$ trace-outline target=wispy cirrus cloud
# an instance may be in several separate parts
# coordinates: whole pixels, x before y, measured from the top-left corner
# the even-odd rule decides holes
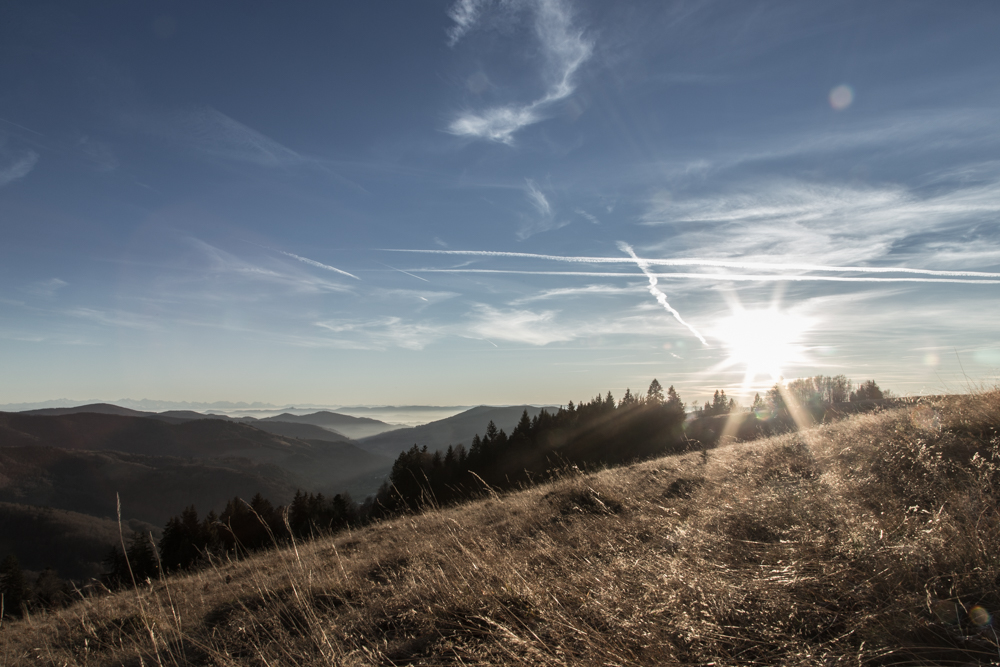
[[[575,90],[574,77],[577,71],[592,55],[594,45],[584,37],[583,31],[575,27],[571,9],[564,0],[534,0],[530,2],[518,2],[492,3],[481,0],[459,0],[447,13],[455,23],[449,33],[449,44],[453,45],[486,19],[487,8],[492,4],[498,4],[504,9],[529,8],[534,16],[534,31],[546,63],[543,73],[546,89],[542,96],[529,103],[512,103],[460,114],[448,125],[448,131],[457,136],[481,139],[512,145],[516,133],[523,128],[544,120],[547,107],[570,96]]]
[[[334,335],[323,339],[322,344],[348,349],[366,349],[378,350],[396,347],[412,350],[419,350],[447,335],[447,327],[425,322],[408,322],[397,316],[389,316],[368,320],[326,320],[314,322],[316,326]]]
[[[207,155],[214,157],[256,164],[261,166],[287,168],[301,165],[311,161],[300,153],[287,147],[246,125],[211,107],[204,107],[180,113],[176,117],[176,123],[186,134],[193,148]]]
[[[536,214],[530,218],[526,217],[523,224],[518,230],[516,235],[519,240],[523,240],[535,234],[560,228],[569,224],[569,220],[557,220],[555,212],[548,198],[532,179],[525,179],[525,194]]]
[[[667,226],[670,230],[669,241],[652,249],[717,254],[720,248],[737,249],[745,259],[782,257],[786,262],[809,264],[876,262],[908,260],[943,265],[945,256],[966,266],[995,264],[1000,257],[1000,238],[992,222],[1000,212],[999,182],[977,183],[922,195],[901,185],[864,186],[832,183],[819,184],[787,179],[772,179],[737,186],[712,196],[679,199],[666,192],[652,197],[642,220],[648,226]],[[975,263],[971,255],[962,258],[963,251],[979,255],[989,251],[992,259]],[[728,242],[722,247],[718,242],[720,236]]]
[[[540,215],[547,216],[551,216],[552,212],[551,206],[546,197],[537,187],[531,179],[526,179],[527,191],[527,196],[537,210]]]
[[[474,27],[485,7],[489,5],[492,0],[457,0],[453,6],[447,10],[446,14],[451,18],[455,25],[451,26],[447,31],[449,46],[453,46],[467,33]]]
[[[113,171],[119,167],[119,160],[110,146],[106,143],[88,136],[83,136],[77,142],[76,147],[86,158],[89,164],[94,168],[100,171],[108,172]]]
[[[58,291],[68,285],[67,282],[58,278],[52,278],[47,280],[39,281],[32,283],[25,288],[25,291],[36,296],[51,297]]]
[[[125,121],[145,132],[164,139],[189,151],[211,160],[245,164],[268,168],[287,170],[302,168],[315,169],[356,190],[367,192],[362,186],[344,177],[332,168],[332,161],[297,151],[216,109],[206,106],[179,110],[169,113],[138,114],[125,117]]]
[[[476,308],[468,331],[476,337],[542,346],[555,342],[565,342],[575,338],[575,334],[565,326],[560,326],[556,321],[556,313],[552,311],[535,312],[530,310],[512,309],[502,309],[480,304]]]
[[[0,151],[0,188],[28,175],[34,169],[40,158],[39,154],[31,149],[11,155],[6,155]]]

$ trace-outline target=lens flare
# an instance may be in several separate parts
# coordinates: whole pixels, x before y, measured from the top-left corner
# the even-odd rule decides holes
[[[969,618],[972,623],[978,627],[983,627],[990,624],[991,620],[991,615],[984,607],[976,605],[969,610]]]
[[[839,111],[845,109],[852,104],[854,95],[852,88],[846,84],[842,84],[832,89],[829,94],[829,103],[833,109]]]

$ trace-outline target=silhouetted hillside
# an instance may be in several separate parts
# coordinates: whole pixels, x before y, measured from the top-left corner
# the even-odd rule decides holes
[[[253,463],[244,459],[205,461],[112,452],[71,451],[47,447],[29,446],[0,448],[0,501],[67,510],[110,519],[116,517],[116,494],[120,495],[123,517],[141,519],[159,527],[179,508],[192,503],[205,509],[222,506],[234,496],[249,497],[260,491],[282,503],[290,499],[301,482],[289,472],[273,465]]]
[[[444,450],[450,445],[464,444],[467,448],[477,432],[481,432],[486,424],[492,420],[498,428],[510,432],[526,409],[529,417],[534,417],[543,409],[539,407],[522,405],[501,407],[479,406],[453,416],[416,427],[400,429],[362,439],[358,444],[367,450],[394,457],[415,444],[420,448],[425,446],[430,450]]]
[[[246,423],[254,428],[276,435],[304,440],[312,440],[334,442],[351,442],[348,437],[338,432],[308,423],[297,423],[282,421],[257,420]]]
[[[267,422],[266,427],[315,437],[306,440],[276,435],[246,424],[219,419],[204,419],[172,423],[150,418],[92,413],[81,413],[47,416],[0,412],[0,457],[5,457],[0,478],[0,500],[68,509],[98,516],[114,516],[114,491],[122,491],[127,517],[138,517],[159,525],[179,508],[191,503],[208,510],[236,496],[249,497],[260,491],[277,502],[285,502],[297,488],[324,493],[347,491],[361,498],[375,492],[391,467],[393,460],[361,449],[323,429],[305,424]]]
[[[150,416],[157,413],[139,411],[105,403],[97,403],[79,406],[58,408],[46,408],[23,411],[16,413],[22,415],[47,416],[58,416],[83,413],[108,414],[123,416]]]
[[[101,518],[66,510],[0,502],[0,556],[15,555],[24,569],[38,571],[48,567],[54,568],[63,577],[80,580],[99,576],[104,568],[102,562],[112,547],[120,543],[119,526],[116,520]],[[161,527],[137,520],[123,521],[122,531],[127,540],[136,531],[159,533]]]
[[[0,413],[0,446],[39,445],[80,450],[110,450],[140,454],[204,458],[247,455],[257,459],[265,450],[286,451],[292,443],[247,425],[216,419],[193,420],[176,423],[142,417],[85,412],[50,416],[15,413]]]

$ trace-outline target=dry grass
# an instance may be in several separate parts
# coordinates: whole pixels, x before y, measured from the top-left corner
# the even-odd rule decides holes
[[[810,431],[659,460],[593,474],[571,474],[546,485],[457,507],[390,521],[372,527],[141,587],[139,591],[88,599],[68,609],[4,626],[0,633],[0,665],[492,665],[995,664],[1000,662],[997,637],[976,608],[999,610],[1000,540],[1000,392],[986,392],[852,419]]]

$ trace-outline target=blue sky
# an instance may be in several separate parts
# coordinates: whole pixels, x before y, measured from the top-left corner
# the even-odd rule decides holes
[[[717,387],[745,397],[781,378],[841,373],[904,393],[960,391],[972,383],[994,384],[1000,361],[1000,6],[993,2],[587,2],[567,0],[463,0],[443,2],[228,3],[4,3],[0,16],[0,403],[76,398],[336,404],[556,403],[647,386],[654,376],[690,401],[703,401]]]

